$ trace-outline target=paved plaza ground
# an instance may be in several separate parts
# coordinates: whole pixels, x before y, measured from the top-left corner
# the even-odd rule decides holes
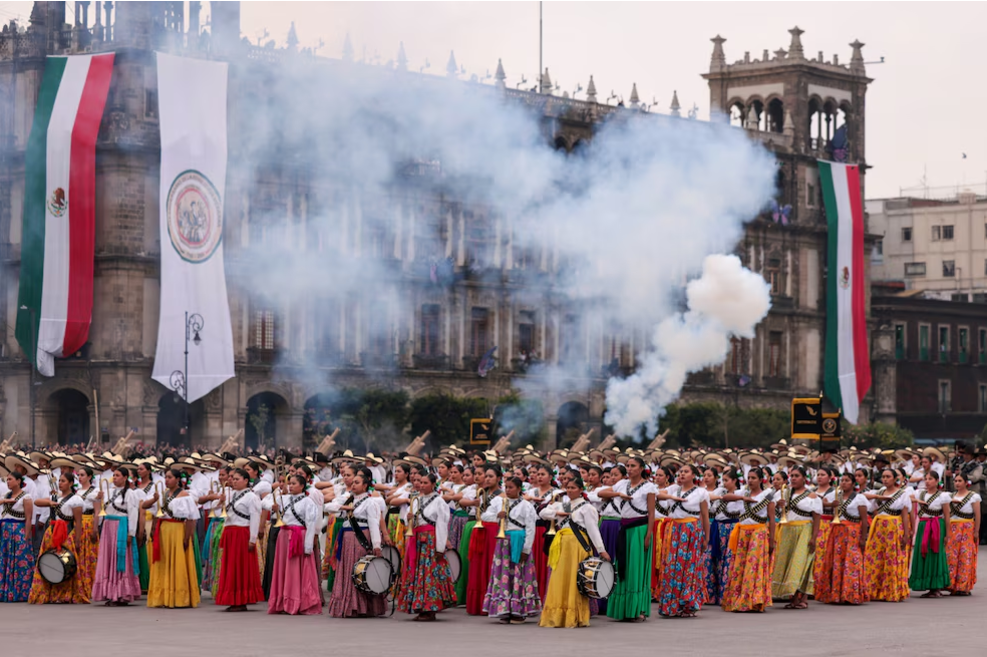
[[[504,626],[485,618],[468,617],[462,608],[441,613],[436,624],[411,623],[410,616],[396,612],[393,618],[337,620],[322,616],[306,617],[268,616],[262,603],[246,613],[226,614],[207,597],[198,609],[149,609],[140,605],[124,608],[13,604],[0,605],[0,655],[41,655],[81,657],[130,654],[142,657],[169,654],[226,657],[268,656],[299,657],[344,654],[348,657],[450,655],[474,657],[527,655],[587,657],[599,655],[629,655],[628,650],[647,650],[640,654],[718,655],[736,657],[781,653],[801,657],[855,655],[902,655],[928,657],[951,654],[980,655],[987,620],[987,550],[979,561],[983,594],[976,589],[972,597],[920,600],[917,593],[901,604],[873,603],[854,608],[811,603],[807,611],[788,611],[778,605],[764,614],[730,614],[716,607],[705,608],[696,619],[663,619],[654,615],[644,623],[628,624],[595,617],[590,628],[563,630],[538,629],[536,621],[520,626]]]

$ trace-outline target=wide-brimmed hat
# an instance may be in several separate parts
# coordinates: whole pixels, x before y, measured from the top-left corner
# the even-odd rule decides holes
[[[902,460],[910,460],[914,456],[921,456],[921,453],[911,449],[906,448],[900,449],[894,451],[895,456]]]
[[[338,465],[344,463],[348,461],[361,461],[360,458],[355,456],[351,450],[348,449],[332,457],[331,461],[333,465]]]
[[[38,449],[30,452],[27,455],[33,462],[39,464],[42,459],[49,461],[52,459],[52,454],[46,450],[42,449]]]
[[[77,461],[67,457],[53,457],[49,463],[50,469],[58,468],[75,470],[74,469],[85,466]]]
[[[372,452],[368,452],[364,458],[365,462],[369,464],[380,465],[384,464],[384,459],[375,456]]]
[[[798,455],[790,452],[790,453],[779,456],[777,463],[780,467],[796,467],[802,464],[801,460],[799,460]]]
[[[202,460],[212,463],[219,463],[225,466],[230,466],[230,460],[223,457],[224,456],[214,452],[206,452],[201,456]]]
[[[934,457],[941,463],[945,463],[946,458],[943,452],[939,449],[933,446],[930,446],[923,449],[921,453],[925,456]]]
[[[745,465],[752,466],[767,464],[768,460],[765,455],[757,452],[743,452],[738,455],[738,457],[741,463]]]
[[[103,466],[109,465],[111,466],[121,462],[122,458],[108,451],[107,451],[99,455],[94,455],[92,458],[93,461]]]
[[[26,455],[22,453],[16,453],[12,454],[8,454],[4,459],[4,465],[7,470],[12,471],[17,464],[26,470],[27,475],[34,475],[39,473],[39,467]]]
[[[728,467],[729,464],[725,457],[717,453],[708,453],[703,456],[703,463],[708,466]]]

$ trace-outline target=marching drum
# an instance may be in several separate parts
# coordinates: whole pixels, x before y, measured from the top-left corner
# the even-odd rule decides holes
[[[384,595],[391,586],[394,576],[394,571],[389,560],[383,557],[368,555],[358,560],[354,567],[352,575],[353,584],[359,591],[373,595]]]
[[[390,563],[394,578],[400,577],[402,568],[401,555],[398,549],[392,546],[386,545],[381,548],[382,552],[382,557]]]
[[[57,585],[68,581],[75,576],[77,568],[77,563],[73,554],[66,549],[58,550],[50,549],[39,556],[37,566],[42,578],[50,584]]]
[[[605,599],[611,594],[615,584],[615,570],[613,564],[595,556],[591,556],[581,562],[577,575],[577,587],[581,594],[592,599]]]
[[[460,576],[462,568],[462,565],[460,556],[456,550],[446,550],[443,555],[448,565],[451,579],[453,583],[457,582]]]

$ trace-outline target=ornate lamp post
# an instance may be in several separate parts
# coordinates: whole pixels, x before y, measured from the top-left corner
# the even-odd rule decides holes
[[[202,341],[200,334],[204,326],[204,321],[201,315],[194,313],[190,314],[186,310],[185,315],[185,339],[184,362],[184,371],[180,370],[173,371],[170,377],[171,388],[176,392],[180,392],[185,402],[185,415],[182,433],[188,437],[190,430],[190,407],[188,399],[188,366],[189,344],[190,340],[196,346],[200,345]]]

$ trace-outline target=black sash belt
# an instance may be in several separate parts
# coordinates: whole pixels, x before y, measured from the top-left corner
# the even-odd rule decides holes
[[[628,559],[627,530],[648,524],[648,517],[639,518],[621,521],[621,527],[618,534],[616,551],[618,556],[618,578],[623,581],[626,575]]]

